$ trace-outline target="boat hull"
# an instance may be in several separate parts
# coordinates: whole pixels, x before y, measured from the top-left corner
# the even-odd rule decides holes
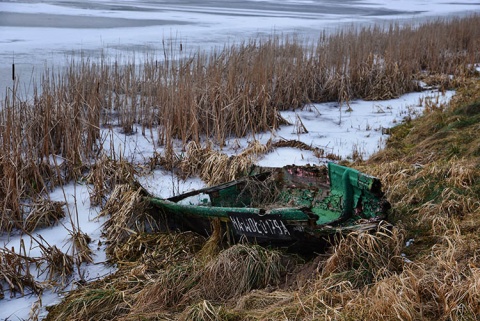
[[[386,218],[389,206],[383,195],[380,182],[375,178],[333,163],[327,169],[313,166],[289,166],[277,169],[267,168],[256,168],[250,175],[238,180],[165,199],[150,197],[149,201],[153,215],[169,229],[192,230],[206,236],[211,235],[213,222],[220,222],[223,236],[233,243],[243,239],[256,243],[283,244],[291,247],[300,246],[311,251],[310,243],[314,247],[329,241],[333,234],[373,229]],[[191,197],[196,198],[197,203],[188,201]],[[266,203],[261,203],[262,198]]]

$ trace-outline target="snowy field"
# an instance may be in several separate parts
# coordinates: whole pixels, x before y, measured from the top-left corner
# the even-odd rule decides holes
[[[397,20],[414,21],[441,16],[455,16],[480,11],[480,2],[467,0],[455,2],[417,0],[377,1],[369,0],[323,1],[319,0],[275,1],[200,1],[196,0],[178,1],[112,1],[108,0],[88,1],[0,1],[0,96],[2,100],[6,89],[12,85],[11,66],[15,61],[17,75],[24,84],[20,86],[27,95],[31,88],[30,79],[45,66],[60,68],[71,54],[98,57],[103,53],[115,57],[127,57],[134,53],[137,59],[149,52],[161,51],[162,39],[172,39],[182,42],[188,51],[207,50],[253,37],[278,33],[294,33],[314,40],[321,30],[333,30],[349,23],[368,23]],[[407,117],[414,117],[422,113],[424,106],[420,103],[430,99],[446,103],[454,93],[448,91],[443,95],[433,91],[405,95],[395,100],[376,102],[350,101],[351,112],[335,103],[315,104],[293,112],[283,112],[281,116],[293,123],[276,131],[229,142],[224,152],[234,154],[238,147],[245,147],[253,138],[265,144],[268,140],[295,139],[348,159],[355,151],[365,158],[382,148],[387,137],[383,129],[392,127]],[[68,229],[72,229],[72,223],[92,237],[91,249],[95,251],[95,263],[81,266],[62,291],[46,289],[41,298],[28,294],[22,298],[5,293],[5,298],[0,301],[0,320],[27,320],[32,306],[42,305],[40,317],[46,314],[44,307],[59,301],[63,292],[75,287],[75,282],[81,275],[88,280],[94,280],[114,271],[114,267],[103,264],[106,260],[101,243],[101,221],[95,219],[100,209],[90,206],[88,192],[91,187],[83,184],[71,184],[50,194],[53,200],[66,201],[71,215],[58,226],[37,231],[51,245],[56,244],[61,251],[68,252],[70,248]],[[155,147],[142,134],[125,136],[118,131],[102,133],[105,139],[113,138],[112,146],[130,160],[140,162],[152,156],[154,152],[162,152],[161,147]],[[202,187],[203,183],[199,179],[175,180],[169,172],[158,170],[139,179],[146,188],[161,197]],[[325,160],[316,158],[311,152],[282,147],[256,160],[259,165],[280,166],[291,164],[321,164]],[[38,247],[28,237],[19,235],[4,236],[0,237],[0,245],[18,250],[22,238],[29,255],[35,257],[40,255]],[[304,134],[298,127],[298,119],[309,132]]]

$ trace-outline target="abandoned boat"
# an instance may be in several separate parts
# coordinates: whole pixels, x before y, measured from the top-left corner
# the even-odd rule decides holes
[[[379,222],[386,219],[390,206],[384,196],[379,179],[362,173],[357,170],[339,165],[332,162],[325,166],[297,166],[293,165],[277,168],[254,167],[249,175],[234,181],[186,193],[166,199],[149,197],[148,200],[157,217],[166,220],[170,226],[192,230],[205,235],[211,233],[211,221],[221,222],[222,229],[229,238],[238,239],[242,237],[256,242],[273,241],[303,242],[328,236],[340,232],[347,232],[357,230],[368,230],[376,228]]]

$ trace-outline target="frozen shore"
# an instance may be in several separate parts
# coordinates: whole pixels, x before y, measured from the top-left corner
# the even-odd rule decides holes
[[[136,60],[163,51],[162,42],[176,41],[182,42],[185,54],[243,41],[250,38],[275,34],[294,34],[314,40],[324,30],[333,30],[352,23],[368,24],[443,16],[456,16],[480,11],[480,3],[471,2],[415,1],[411,0],[388,2],[348,0],[338,1],[305,0],[289,1],[205,1],[192,0],[179,2],[171,0],[156,2],[140,0],[120,1],[89,1],[0,1],[0,89],[3,95],[7,87],[12,87],[12,65],[15,64],[15,75],[23,92],[32,94],[31,81],[47,67],[57,70],[66,64],[70,57],[82,57],[97,58],[102,55],[110,57],[128,59],[134,55]]]

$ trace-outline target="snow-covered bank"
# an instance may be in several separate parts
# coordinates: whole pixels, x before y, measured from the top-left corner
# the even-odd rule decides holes
[[[281,127],[276,133],[265,133],[256,137],[237,139],[229,143],[223,152],[231,155],[241,152],[254,138],[264,144],[269,140],[298,140],[315,147],[323,148],[344,158],[351,158],[353,152],[360,153],[362,157],[367,158],[382,147],[387,137],[382,129],[391,127],[400,122],[406,117],[415,117],[421,114],[424,106],[419,103],[431,100],[446,104],[454,92],[439,93],[434,91],[408,94],[396,99],[385,101],[354,101],[350,103],[351,110],[347,110],[347,106],[341,106],[331,103],[318,104],[307,106],[301,111],[286,111],[281,114],[293,124]],[[5,293],[5,299],[0,300],[0,318],[12,320],[29,318],[30,309],[41,302],[41,317],[46,315],[45,307],[57,303],[61,298],[60,293],[74,288],[77,280],[84,279],[90,281],[104,276],[114,271],[115,267],[104,264],[106,260],[101,232],[102,219],[97,218],[99,208],[90,206],[89,189],[93,188],[82,183],[72,183],[51,193],[52,200],[64,201],[68,204],[67,217],[57,226],[36,231],[34,235],[40,235],[51,245],[55,245],[64,252],[69,253],[72,246],[69,232],[73,229],[72,224],[91,237],[90,247],[94,253],[94,263],[88,264],[83,263],[69,280],[66,288],[52,289],[45,289],[40,302],[38,297],[28,293],[23,298],[18,295],[11,297],[9,292]],[[165,198],[176,194],[203,187],[204,183],[199,178],[192,178],[185,181],[179,179],[170,172],[160,169],[139,177],[141,184],[151,192]],[[111,137],[113,141],[111,145],[125,158],[136,163],[141,163],[157,152],[161,153],[163,149],[153,146],[152,140],[138,134],[126,136],[120,133],[120,129],[113,128],[111,132],[104,132],[105,136]],[[289,164],[322,164],[326,159],[318,158],[311,152],[292,148],[280,148],[258,159],[258,164],[266,166],[281,166]],[[27,235],[3,235],[0,240],[2,246],[18,251],[22,239],[25,244],[28,256],[40,257],[40,249]],[[300,121],[309,133],[302,133],[297,128]],[[38,279],[43,280],[46,275],[41,275]]]

